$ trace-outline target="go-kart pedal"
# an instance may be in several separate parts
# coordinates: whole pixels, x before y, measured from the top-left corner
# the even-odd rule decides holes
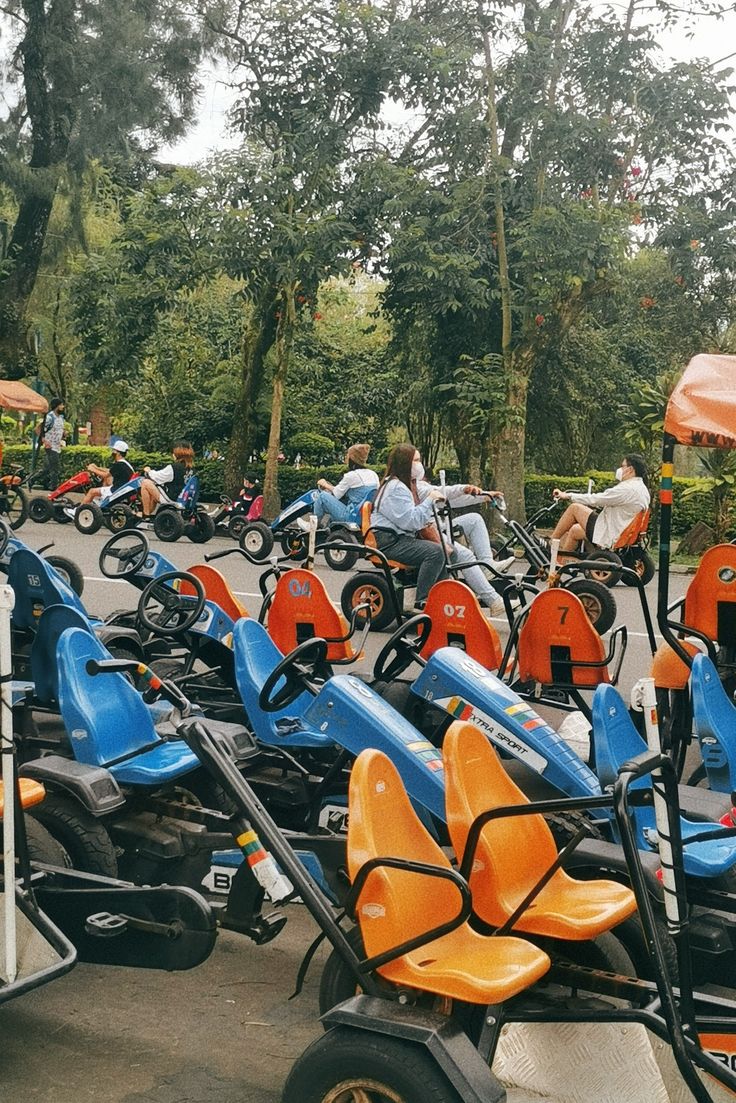
[[[219,924],[222,928],[246,935],[257,945],[264,945],[275,939],[287,923],[287,916],[280,912],[275,912],[266,916],[260,915],[251,923],[240,922],[228,915],[227,909],[223,913]]]
[[[126,917],[108,912],[98,912],[87,917],[85,921],[85,932],[91,936],[102,938],[110,938],[117,937],[128,929],[128,922]]]

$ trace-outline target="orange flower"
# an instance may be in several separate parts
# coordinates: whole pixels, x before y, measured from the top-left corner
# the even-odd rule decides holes
[[[650,309],[656,305],[656,300],[648,296],[643,296],[640,301],[640,306],[644,309]]]

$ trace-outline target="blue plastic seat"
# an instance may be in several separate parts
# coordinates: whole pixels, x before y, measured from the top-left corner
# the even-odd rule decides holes
[[[710,788],[719,792],[732,793],[736,788],[736,709],[724,689],[717,670],[711,660],[705,654],[699,654],[694,657],[691,675],[692,707],[694,727],[698,738]]]
[[[647,751],[647,745],[637,731],[618,692],[611,685],[601,685],[595,692],[592,712],[595,759],[601,785],[605,788],[614,785],[620,766],[630,759]],[[731,838],[689,844],[687,839],[717,826],[689,820],[681,815],[680,820],[684,846],[684,867],[687,874],[698,877],[716,878],[722,875],[736,863],[736,839]],[[642,850],[657,850],[657,837],[654,809],[650,806],[635,808],[634,813],[638,844]],[[651,782],[647,776],[632,783],[632,789],[651,789]]]
[[[331,746],[333,741],[318,730],[310,730],[303,717],[313,697],[306,691],[284,709],[270,713],[263,712],[258,703],[260,693],[268,677],[285,656],[270,639],[265,627],[253,618],[240,618],[233,627],[233,646],[236,680],[240,696],[253,731],[259,741],[265,744],[284,748],[301,746],[318,747]]]
[[[12,555],[8,569],[8,582],[14,592],[15,598],[12,620],[14,628],[36,631],[43,610],[48,606],[61,604],[76,610],[86,618],[87,614],[77,594],[39,554],[27,548],[21,548]]]
[[[31,672],[37,701],[50,706],[58,701],[57,643],[61,635],[67,628],[76,627],[91,634],[92,630],[88,618],[73,607],[60,604],[46,607],[37,622],[37,631],[32,644],[30,655]]]
[[[196,756],[182,741],[163,742],[156,733],[151,715],[141,696],[123,675],[115,673],[92,676],[86,672],[86,664],[90,659],[103,660],[111,657],[94,634],[77,627],[63,630],[57,644],[58,683],[60,711],[77,761],[107,768],[121,785],[155,787],[169,783],[200,767]]]

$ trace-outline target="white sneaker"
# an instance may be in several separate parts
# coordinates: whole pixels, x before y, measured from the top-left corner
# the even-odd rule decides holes
[[[512,612],[514,612],[521,608],[521,600],[517,597],[512,597],[509,604]]]
[[[63,513],[72,520],[74,520],[76,511],[75,507],[64,507],[62,510]]]
[[[499,597],[494,600],[492,604],[484,610],[489,617],[500,617],[505,615],[506,609],[502,598]]]
[[[309,516],[301,516],[296,519],[296,523],[299,528],[303,531],[308,532],[311,526]]]
[[[492,563],[493,568],[498,572],[504,572],[516,562],[516,557],[512,555],[513,556],[499,560],[493,560]]]

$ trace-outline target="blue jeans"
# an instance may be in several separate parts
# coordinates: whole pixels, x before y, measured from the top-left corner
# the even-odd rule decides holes
[[[337,498],[329,491],[321,491],[319,495],[315,500],[313,506],[313,512],[320,521],[325,515],[338,522],[347,522],[355,520],[355,510],[346,502]]]

